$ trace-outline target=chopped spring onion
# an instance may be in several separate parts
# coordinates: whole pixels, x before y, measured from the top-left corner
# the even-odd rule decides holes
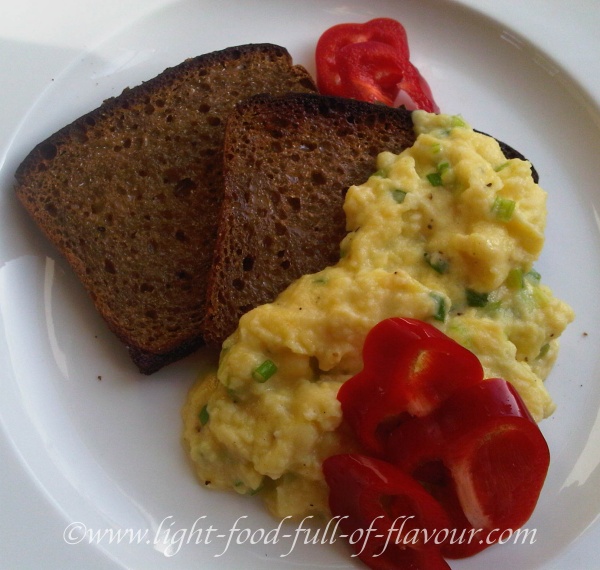
[[[497,219],[501,221],[507,222],[511,219],[515,209],[516,203],[515,201],[510,199],[504,198],[500,196],[496,196],[493,204],[491,210]]]
[[[200,411],[198,417],[199,421],[202,426],[206,425],[209,420],[209,413],[207,407],[207,405],[204,405]]]
[[[392,196],[396,203],[400,204],[403,203],[407,193],[406,191],[399,189],[395,189],[391,191]]]
[[[442,175],[449,169],[450,165],[447,161],[440,163],[437,170],[441,177],[441,175]]]
[[[449,269],[449,261],[438,254],[439,255],[431,254],[424,252],[424,258],[428,265],[435,270],[438,274],[445,274]]]
[[[261,383],[266,381],[274,375],[277,371],[277,367],[272,360],[267,359],[253,371],[252,376],[254,380]]]
[[[466,127],[467,123],[458,115],[453,115],[451,118],[451,126],[454,127]]]
[[[499,172],[505,168],[508,167],[509,163],[508,161],[507,161],[495,167],[494,170],[495,172]]]
[[[440,173],[438,172],[434,172],[427,175],[428,180],[432,186],[437,187],[442,185],[442,178]]]
[[[536,358],[539,359],[543,358],[548,352],[550,348],[550,345],[551,344],[547,343],[542,346],[538,355]]]
[[[432,153],[436,154],[440,152],[441,150],[441,145],[440,143],[436,143],[431,146]]]
[[[466,298],[468,306],[473,307],[483,307],[487,305],[489,296],[488,293],[482,293],[475,291],[471,289],[466,289]]]
[[[535,284],[539,284],[541,280],[541,276],[539,272],[538,272],[533,269],[531,269],[525,276],[529,281]]]
[[[383,178],[387,177],[387,174],[385,170],[384,169],[380,169],[373,174],[373,176],[375,176]]]
[[[444,297],[440,294],[432,291],[429,295],[434,300],[436,304],[436,308],[433,317],[435,320],[443,322],[446,320],[446,316],[447,312],[446,309],[446,305]]]
[[[515,268],[510,270],[508,274],[505,282],[507,287],[511,289],[522,289],[524,286],[524,277],[522,269],[519,268]]]
[[[445,172],[450,168],[450,164],[446,161],[445,161],[438,164],[436,172],[431,173],[426,176],[431,185],[435,187],[443,185],[442,177]]]

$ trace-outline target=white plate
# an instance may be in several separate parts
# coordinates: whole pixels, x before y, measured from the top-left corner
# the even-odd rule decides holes
[[[137,2],[130,11],[111,0],[91,25],[94,2],[66,2],[53,4],[48,26],[29,27],[25,11],[21,25],[9,28],[14,37],[0,36],[4,90],[0,118],[3,126],[0,158],[0,358],[2,362],[0,408],[2,466],[2,562],[11,568],[55,567],[60,568],[214,568],[357,567],[343,544],[302,544],[304,535],[293,545],[294,524],[281,531],[278,544],[238,544],[247,534],[230,532],[238,518],[238,527],[265,532],[278,526],[254,500],[202,489],[195,481],[179,444],[180,410],[186,391],[208,358],[201,352],[148,378],[140,376],[98,316],[67,266],[41,237],[16,202],[11,190],[14,170],[31,147],[70,120],[97,106],[103,99],[152,76],[190,56],[241,43],[272,42],[286,46],[296,61],[313,70],[312,51],[320,32],[334,23],[386,15],[402,20],[408,31],[414,61],[429,81],[443,112],[462,113],[473,125],[511,144],[532,159],[549,194],[547,244],[537,268],[557,295],[573,305],[578,317],[564,335],[559,360],[547,383],[559,410],[541,425],[552,450],[551,470],[538,507],[527,527],[535,530],[535,543],[498,545],[470,560],[451,562],[455,569],[594,567],[591,538],[600,534],[596,520],[600,512],[600,475],[597,452],[600,445],[597,326],[600,321],[600,242],[598,233],[597,150],[600,146],[598,105],[565,69],[520,34],[457,3],[438,0],[371,0],[283,2],[279,0],[204,0]],[[63,531],[78,522],[86,526],[87,538],[74,546],[64,542]],[[87,35],[60,31],[74,10],[82,20]],[[121,528],[149,532],[141,539],[127,535],[111,542],[107,530]],[[175,541],[169,557],[153,539],[161,528]]]

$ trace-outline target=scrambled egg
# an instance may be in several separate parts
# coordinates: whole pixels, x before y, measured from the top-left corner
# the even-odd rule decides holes
[[[544,244],[546,193],[532,180],[529,162],[506,159],[495,139],[474,132],[461,118],[418,111],[412,115],[418,137],[413,147],[397,155],[384,151],[378,158],[378,170],[366,183],[349,188],[345,203],[348,233],[341,245],[341,259],[336,265],[297,280],[273,302],[245,314],[237,330],[224,344],[217,373],[199,381],[190,393],[183,411],[184,441],[201,482],[210,487],[233,489],[243,494],[260,494],[276,517],[328,514],[326,485],[321,474],[321,462],[326,456],[354,449],[354,443],[344,427],[336,393],[343,382],[362,368],[361,351],[365,336],[376,323],[391,316],[413,317],[431,322],[480,357],[487,377],[502,377],[514,384],[537,422],[552,413],[554,405],[543,383],[557,355],[557,338],[574,316],[570,307],[553,296],[532,267]],[[264,362],[275,364],[276,372],[266,380],[255,373]]]

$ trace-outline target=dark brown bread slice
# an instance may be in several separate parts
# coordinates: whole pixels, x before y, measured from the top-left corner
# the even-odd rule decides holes
[[[224,162],[225,192],[214,262],[209,283],[204,337],[210,344],[219,344],[235,330],[239,317],[251,308],[271,300],[290,283],[301,275],[315,272],[338,261],[340,240],[345,236],[344,195],[349,186],[366,180],[376,167],[376,155],[383,150],[399,152],[413,143],[415,138],[410,111],[356,101],[308,94],[291,94],[278,97],[258,96],[243,102],[229,118],[226,129]]]
[[[240,316],[257,305],[271,301],[294,280],[304,274],[315,272],[339,260],[339,245],[345,234],[344,195],[349,186],[366,180],[376,167],[376,155],[383,150],[399,153],[415,141],[410,111],[312,94],[290,94],[278,97],[256,96],[240,104],[230,116],[226,128],[224,162],[225,191],[214,261],[208,286],[204,335],[208,343],[218,345],[235,330]],[[508,158],[524,158],[520,153],[504,143],[499,143]]]
[[[38,225],[70,263],[113,332],[125,343],[141,372],[148,374],[194,350],[203,343],[202,327],[206,282],[216,239],[218,214],[222,199],[222,148],[226,119],[235,105],[245,97],[264,92],[315,91],[314,83],[304,68],[293,65],[286,49],[267,43],[230,48],[190,59],[143,84],[128,90],[67,126],[36,146],[16,171],[17,195]]]

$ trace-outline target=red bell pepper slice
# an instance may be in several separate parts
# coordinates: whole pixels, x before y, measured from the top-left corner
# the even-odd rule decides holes
[[[339,527],[352,545],[358,557],[373,570],[401,570],[405,569],[436,570],[446,570],[450,568],[443,558],[432,537],[438,529],[447,528],[449,521],[440,505],[411,477],[389,463],[358,454],[343,454],[329,457],[323,463],[323,472],[330,489],[329,503],[332,514],[340,519]]]
[[[380,42],[368,41],[367,42],[355,43],[344,46],[340,51],[337,58],[340,83],[340,91],[343,91],[343,96],[374,103],[382,103],[389,106],[393,106],[399,91],[398,84],[402,82],[405,76],[405,63],[399,60],[396,51],[392,46]]]
[[[429,86],[416,67],[411,63],[406,32],[403,26],[395,20],[387,18],[378,18],[362,24],[348,23],[332,26],[322,34],[317,44],[315,53],[317,73],[317,86],[322,94],[346,97],[398,106],[403,103],[410,109],[423,109],[430,112],[439,112],[439,108],[434,100]]]
[[[326,30],[320,37],[317,43],[315,55],[317,66],[317,84],[320,92],[330,95],[344,96],[338,69],[337,55],[343,47],[351,44],[363,42],[378,42],[393,48],[401,60],[408,60],[409,56],[408,40],[405,29],[398,21],[388,18],[377,18],[364,23],[344,23],[333,26]]]
[[[398,426],[387,439],[386,458],[408,473],[422,480],[450,514],[455,526],[465,526],[466,520],[473,529],[496,530],[496,539],[505,530],[519,528],[529,519],[536,505],[548,470],[550,457],[547,442],[515,389],[503,379],[495,378],[459,390],[428,417],[411,419]],[[470,545],[446,546],[441,549],[445,556],[456,557],[468,556],[481,549],[476,541]],[[440,472],[440,461],[445,468],[445,475],[434,481],[432,465]]]
[[[373,455],[381,455],[384,449],[385,434],[398,423],[411,416],[425,416],[434,410],[458,388],[480,382],[483,378],[483,369],[478,359],[470,352],[431,325],[412,319],[385,319],[370,330],[365,340],[363,351],[363,370],[343,384],[338,393],[338,399],[341,403],[343,415],[366,450]]]

